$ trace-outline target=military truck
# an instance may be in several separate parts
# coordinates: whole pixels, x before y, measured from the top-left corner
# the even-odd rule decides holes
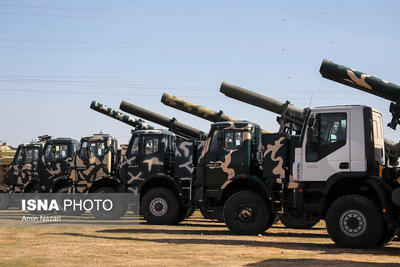
[[[290,185],[291,180],[298,185],[294,193],[294,205],[284,206],[288,204],[286,197],[279,202],[285,211],[295,210],[315,216],[326,220],[328,232],[333,240],[341,246],[354,247],[367,247],[384,244],[391,240],[398,230],[399,224],[399,206],[396,198],[400,190],[397,182],[398,172],[397,168],[389,165],[385,160],[385,153],[381,113],[368,106],[336,106],[306,109],[302,116],[304,121],[301,136],[289,136],[285,137],[291,145],[291,139],[296,138],[294,148],[285,154],[293,158],[283,166],[291,171],[291,175],[282,176]],[[236,99],[248,102],[250,98],[262,101],[253,91],[249,95],[245,89],[224,83],[221,87],[221,92]]]
[[[149,111],[124,101],[121,104],[121,109],[130,113],[140,112],[142,117],[150,117],[159,124],[166,126],[170,130],[155,129],[143,121],[135,119],[122,113],[97,102],[91,102],[91,108],[115,119],[122,121],[134,127],[131,138],[121,165],[118,175],[124,187],[123,191],[139,194],[141,202],[140,210],[146,221],[152,224],[171,224],[178,223],[191,213],[193,209],[189,202],[191,194],[193,163],[204,142],[200,141],[206,134],[196,129],[160,115]]]
[[[6,195],[2,195],[2,193],[6,193],[7,191],[7,186],[5,182],[5,178],[7,170],[8,170],[10,165],[13,160],[16,151],[17,150],[6,144],[8,143],[3,142],[0,146],[0,209],[6,209],[7,207],[8,199]]]

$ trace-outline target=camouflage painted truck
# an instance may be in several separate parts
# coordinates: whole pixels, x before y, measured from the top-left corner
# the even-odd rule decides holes
[[[166,105],[213,122],[230,121],[238,121],[238,120],[225,114],[221,111],[217,112],[185,100],[181,98],[164,93],[160,101]],[[280,133],[300,131],[302,122],[300,117],[303,111],[300,109],[292,106],[289,102],[284,103],[268,98],[269,102],[273,104],[273,111],[278,113],[282,116],[277,119],[280,124]],[[289,213],[279,214],[279,218],[286,227],[301,229],[311,228],[320,220],[316,218],[308,216],[305,214],[291,212]],[[211,194],[206,199],[204,203],[204,208],[206,208],[209,213],[216,213],[213,215],[223,219],[222,211],[226,198],[218,199]],[[220,180],[220,184],[215,184],[206,191],[210,190],[219,190],[223,191],[224,180]],[[269,132],[265,130],[261,130],[261,134],[268,134]],[[266,148],[262,144],[261,148],[264,154]],[[270,219],[276,221],[275,215],[274,213]],[[205,186],[208,188],[209,184]]]
[[[8,206],[8,198],[7,196],[2,194],[7,192],[7,186],[5,182],[5,179],[7,171],[8,170],[10,165],[13,160],[16,150],[4,142],[0,146],[0,209],[6,209]]]
[[[279,159],[276,155],[281,155],[279,165],[271,165],[276,171],[267,176],[276,184],[282,182],[289,184],[293,182],[296,186],[292,196],[286,194],[288,190],[278,190],[282,195],[277,201],[277,207],[285,212],[293,210],[311,215],[326,221],[328,233],[335,243],[341,246],[359,248],[383,245],[391,240],[397,232],[399,227],[400,204],[398,200],[400,189],[398,185],[398,169],[385,162],[385,154],[382,121],[382,115],[376,110],[366,106],[358,105],[350,106],[334,106],[305,109],[302,115],[303,124],[301,134],[296,136],[271,134],[272,139],[268,145],[275,153],[274,158]],[[223,83],[220,91],[230,97],[258,106],[265,105],[266,109],[270,110],[268,101],[263,101],[263,96],[239,87]],[[357,80],[363,78],[356,75]],[[281,173],[277,172],[280,168]]]
[[[133,118],[97,102],[93,101],[91,105],[92,109],[133,126],[132,136],[128,146],[119,171],[119,176],[124,187],[123,191],[139,194],[141,203],[140,210],[146,221],[152,224],[172,224],[180,222],[191,213],[192,207],[190,203],[193,167],[196,156],[201,150],[203,142],[200,141],[206,134],[198,130],[173,120],[123,101],[121,105],[121,109],[130,113],[140,112],[142,118],[148,118],[170,129],[169,131],[156,129],[142,121]]]

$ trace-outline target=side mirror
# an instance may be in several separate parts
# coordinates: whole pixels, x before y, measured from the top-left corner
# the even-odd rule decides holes
[[[313,128],[313,127],[315,123],[315,119],[316,119],[315,115],[314,115],[310,116],[310,117],[307,122],[308,127]]]

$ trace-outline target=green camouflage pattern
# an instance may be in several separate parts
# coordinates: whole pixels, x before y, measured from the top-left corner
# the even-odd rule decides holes
[[[76,149],[77,140],[67,138],[63,138],[61,139],[50,139],[45,142],[36,143],[23,144],[18,147],[15,157],[7,173],[7,192],[53,192],[62,181],[64,185],[69,183],[67,181],[70,170],[73,156]],[[52,150],[52,145],[54,149],[57,146],[65,146],[69,149],[63,157],[61,157],[54,155],[50,159],[51,152],[57,152]],[[31,161],[26,155],[32,150],[37,151]],[[49,155],[45,156],[45,149],[48,147]]]
[[[322,63],[320,68],[320,72],[323,77],[343,84],[386,99],[391,101],[398,102],[400,101],[400,86],[395,84],[373,76],[342,65],[340,65],[326,59],[324,59]]]
[[[39,173],[40,163],[41,157],[43,153],[43,143],[26,143],[18,146],[16,153],[8,171],[7,170],[6,178],[7,192],[13,193],[28,192],[34,192],[39,191]]]
[[[119,162],[116,162],[118,158],[118,149],[117,140],[112,136],[105,134],[99,134],[91,136],[82,137],[78,146],[78,150],[71,167],[71,172],[69,178],[73,184],[71,190],[77,193],[84,193],[91,192],[92,186],[101,180],[106,179],[111,180],[120,185],[120,180],[118,176],[118,168]]]
[[[168,106],[172,107],[177,109],[191,114],[206,120],[213,122],[233,121],[234,122],[239,120],[224,114],[222,111],[218,112],[214,111],[202,106],[193,103],[178,97],[165,93],[164,93],[162,97],[161,102]],[[262,130],[263,133],[268,133],[268,130]]]
[[[155,128],[142,121],[143,120],[138,120],[131,116],[129,116],[123,113],[109,107],[94,100],[93,100],[90,106],[90,108],[101,113],[110,117],[116,119],[129,125],[133,127],[138,130],[142,130],[153,129]]]
[[[197,129],[185,124],[179,122],[174,118],[171,119],[146,109],[125,101],[121,101],[120,109],[131,114],[163,126],[167,128],[172,132],[178,135],[188,139],[192,139],[201,140],[206,138],[207,134]]]
[[[191,114],[210,121],[212,122],[231,121],[236,121],[238,120],[225,114],[224,115],[222,111],[218,112],[214,111],[202,106],[193,103],[185,100],[181,98],[165,93],[162,95],[161,102],[166,105],[174,108]]]
[[[224,189],[230,183],[234,177],[241,176],[245,177],[251,174],[252,167],[252,151],[256,150],[260,150],[260,140],[253,140],[252,136],[256,137],[255,133],[255,129],[259,129],[259,125],[245,121],[237,121],[235,122],[221,122],[213,124],[209,136],[205,142],[204,148],[200,156],[198,164],[198,179],[205,182],[204,187],[208,190]],[[232,142],[238,142],[233,147]],[[236,140],[230,140],[231,136]],[[234,133],[241,133],[236,135]]]

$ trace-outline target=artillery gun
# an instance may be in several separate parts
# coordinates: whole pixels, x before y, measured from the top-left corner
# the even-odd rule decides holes
[[[122,100],[120,107],[120,109],[131,114],[163,126],[167,128],[172,132],[178,134],[178,135],[188,139],[205,140],[208,134],[185,124],[179,122],[174,118],[171,119],[164,116],[127,102]]]

